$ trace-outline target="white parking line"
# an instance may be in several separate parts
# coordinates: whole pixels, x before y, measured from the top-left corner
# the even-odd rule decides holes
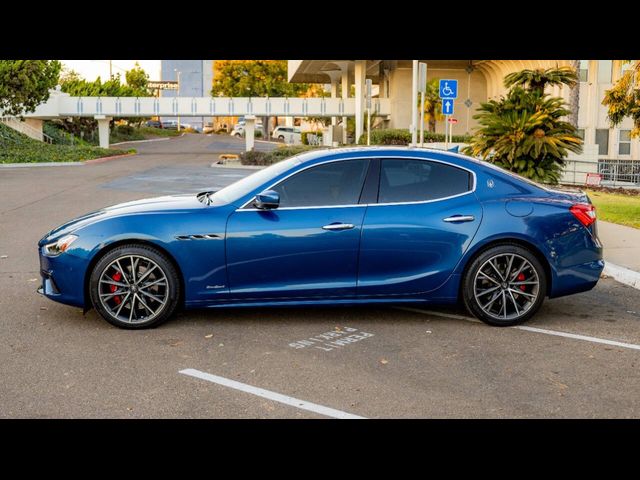
[[[609,345],[636,350],[640,350],[640,345],[633,344],[595,337],[558,331],[520,325],[520,326],[509,327],[512,328],[527,331],[568,338],[596,343]],[[407,307],[395,307],[398,309],[430,315],[463,320],[473,322],[480,323],[480,321],[475,318],[452,314],[443,313]]]
[[[330,417],[341,419],[364,419],[365,417],[359,416],[331,408],[297,399],[292,397],[274,392],[208,373],[193,369],[183,369],[179,373],[201,379],[224,386],[238,390],[284,404]]]

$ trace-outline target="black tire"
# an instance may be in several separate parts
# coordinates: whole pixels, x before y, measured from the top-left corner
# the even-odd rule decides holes
[[[94,309],[107,321],[113,325],[125,329],[143,329],[156,327],[169,319],[175,312],[180,300],[180,280],[175,268],[170,260],[162,253],[156,249],[147,245],[127,244],[118,247],[110,251],[100,259],[94,267],[89,281],[90,296]],[[144,307],[141,303],[136,304],[137,297],[131,302],[125,301],[126,293],[132,294],[132,287],[115,287],[123,290],[123,295],[116,295],[120,298],[114,308],[122,302],[123,311],[129,302],[129,312],[133,311],[136,315],[135,323],[128,322],[114,316],[109,309],[109,301],[101,299],[100,295],[105,293],[105,288],[114,288],[99,281],[103,275],[110,267],[118,259],[122,260],[122,268],[127,271],[125,275],[131,273],[131,269],[126,262],[129,256],[142,259],[136,261],[136,267],[146,259],[149,265],[155,264],[156,270],[149,273],[147,277],[153,279],[159,278],[158,285],[153,292],[156,298],[164,299],[164,303],[146,297],[136,288],[135,292],[140,293],[139,297],[147,300]],[[137,312],[142,312],[142,319],[138,320]],[[155,314],[150,314],[146,311],[153,311],[156,306]],[[150,287],[145,287],[149,293],[153,293]],[[129,285],[131,278],[123,280]],[[144,270],[140,278],[144,279]],[[145,313],[149,319],[144,318]],[[162,277],[166,277],[166,283]],[[106,295],[110,295],[107,290]],[[150,305],[150,309],[145,307]]]
[[[284,142],[285,139],[284,136],[283,137],[282,135],[278,137],[278,139],[280,142]]]
[[[490,248],[480,253],[472,260],[465,273],[462,282],[462,297],[467,310],[476,317],[489,325],[498,326],[513,326],[524,322],[531,318],[541,307],[547,292],[547,280],[545,270],[539,259],[530,250],[515,244],[502,244]],[[498,277],[498,274],[505,274],[508,267],[508,259],[512,257],[515,265],[523,259],[529,263],[530,267],[526,267],[524,272],[531,278],[523,279],[534,281],[537,275],[538,285],[515,285]],[[478,273],[481,268],[489,268],[486,263],[490,260],[498,266],[498,270],[494,275],[494,279],[490,281],[483,275]],[[477,282],[486,284],[487,291],[491,288],[496,288],[494,292],[480,294],[479,298],[485,303],[481,304],[476,295],[476,288]],[[497,305],[486,308],[493,298]],[[507,316],[508,309],[512,311],[507,319],[500,316]],[[518,269],[514,266],[509,277]],[[500,314],[491,311],[500,308]],[[519,274],[512,281],[518,282]],[[521,289],[522,293],[514,291],[517,288]],[[502,311],[503,301],[507,305]],[[518,306],[524,310],[518,313]],[[479,292],[486,291],[479,288]],[[531,298],[535,292],[535,299]]]

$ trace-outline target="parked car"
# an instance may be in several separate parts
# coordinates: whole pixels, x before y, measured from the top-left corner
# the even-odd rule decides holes
[[[238,137],[244,137],[245,126],[245,122],[243,121],[238,122],[240,123],[235,124],[233,129],[230,135]],[[254,129],[255,132],[261,132],[263,129],[263,124],[261,123],[256,123]]]
[[[163,129],[163,125],[161,121],[157,120],[149,120],[145,122],[145,124],[147,127]]]
[[[215,132],[214,125],[212,122],[206,122],[203,128],[203,133],[206,134],[214,133]]]
[[[310,151],[276,163],[218,191],[144,199],[104,208],[71,221],[47,233],[38,243],[42,281],[39,291],[52,300],[86,309],[93,306],[104,319],[119,327],[136,329],[155,326],[171,317],[178,308],[245,306],[399,304],[463,303],[472,314],[490,325],[509,326],[524,322],[536,313],[547,296],[553,298],[590,290],[596,285],[604,265],[596,224],[596,211],[586,194],[553,190],[482,161],[447,151],[397,147],[361,148]]]
[[[161,123],[163,123],[163,127],[164,129],[177,130],[178,126],[178,122],[175,120],[166,120]]]
[[[273,131],[271,135],[272,138],[285,143],[290,144],[301,144],[301,132],[299,128],[293,127],[277,126]]]

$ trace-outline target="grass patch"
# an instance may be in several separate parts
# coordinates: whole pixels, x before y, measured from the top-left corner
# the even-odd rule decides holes
[[[589,196],[596,207],[598,219],[606,221],[636,228],[640,228],[640,196],[635,196],[607,193],[591,190],[587,190]]]
[[[0,123],[0,163],[4,164],[9,163],[61,162],[77,162],[109,156],[124,154],[136,150],[124,150],[106,149],[90,146],[52,145],[32,139]]]

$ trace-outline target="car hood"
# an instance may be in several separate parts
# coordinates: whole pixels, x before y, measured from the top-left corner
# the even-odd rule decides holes
[[[183,195],[174,195],[143,199],[119,204],[107,207],[81,216],[71,220],[57,227],[49,232],[40,240],[39,246],[54,241],[63,236],[101,220],[114,217],[137,214],[154,213],[165,213],[210,208],[198,200],[198,196],[193,194],[187,194]]]

